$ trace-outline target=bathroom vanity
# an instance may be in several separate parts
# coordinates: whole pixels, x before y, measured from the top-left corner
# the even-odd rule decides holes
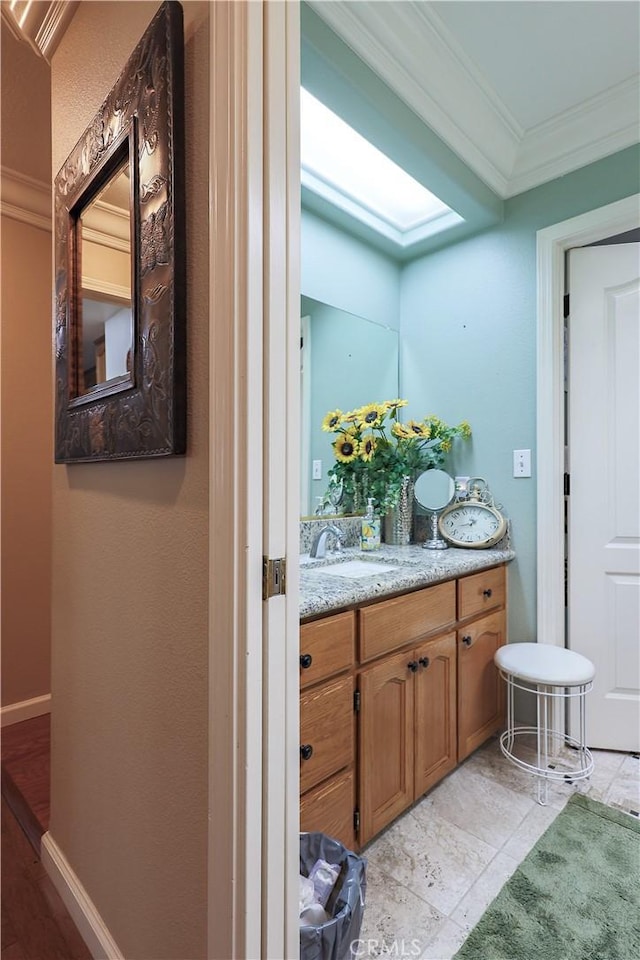
[[[366,559],[373,572],[357,576],[360,568],[347,558],[301,567],[300,685],[300,830],[320,830],[333,836],[353,850],[366,843],[504,725],[504,695],[492,657],[506,639],[506,565],[514,556],[509,548],[478,551],[449,550],[436,557],[419,547],[385,548],[376,559]],[[341,567],[356,574],[340,576]]]

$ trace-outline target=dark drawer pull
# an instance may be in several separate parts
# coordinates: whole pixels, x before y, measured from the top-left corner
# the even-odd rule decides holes
[[[409,670],[414,673],[418,670],[418,665],[417,661],[410,661],[407,665]]]
[[[313,753],[313,746],[309,744],[304,744],[300,746],[300,754],[302,759],[306,760],[310,759]]]
[[[300,657],[300,666],[303,670],[309,668],[312,664],[312,655],[308,654],[301,654]]]
[[[421,657],[419,660],[420,665],[426,668],[429,666],[430,661],[428,657]]]
[[[472,643],[472,637],[468,635],[462,637],[462,642],[465,646],[469,647]]]
[[[483,596],[489,599],[492,595],[492,590],[493,589],[490,588],[483,590]]]

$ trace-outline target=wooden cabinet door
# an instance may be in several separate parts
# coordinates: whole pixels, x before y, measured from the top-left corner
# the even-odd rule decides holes
[[[414,658],[419,664],[415,677],[414,792],[417,799],[457,765],[456,680],[456,633],[450,633],[441,638],[426,643],[414,651]]]
[[[304,832],[320,831],[336,839],[351,850],[355,849],[356,843],[354,824],[355,800],[355,787],[353,769],[346,769],[303,795],[300,801],[300,830]]]
[[[412,651],[387,657],[379,663],[362,671],[359,680],[361,703],[359,730],[359,793],[361,822],[360,843],[365,843],[412,803],[414,795],[413,767],[414,674],[408,666],[412,659]]]
[[[300,696],[300,788],[303,793],[339,770],[354,763],[354,732],[353,679],[351,675],[347,675],[302,692]]]
[[[462,761],[489,737],[501,729],[504,721],[504,698],[503,683],[493,662],[494,654],[505,641],[505,611],[499,611],[471,623],[458,631],[458,762]]]

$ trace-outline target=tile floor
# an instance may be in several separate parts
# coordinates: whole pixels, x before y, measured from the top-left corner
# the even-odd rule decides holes
[[[595,768],[591,778],[574,784],[556,783],[550,785],[548,806],[541,806],[535,801],[535,778],[506,761],[495,738],[487,743],[362,851],[368,861],[366,906],[358,949],[353,960],[371,957],[412,958],[416,960],[450,960],[494,897],[576,790],[637,815],[640,810],[640,756],[593,750]]]

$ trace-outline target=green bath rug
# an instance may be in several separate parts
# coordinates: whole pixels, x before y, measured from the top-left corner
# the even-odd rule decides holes
[[[576,793],[549,827],[485,912],[455,956],[455,960],[637,960],[640,956],[640,823],[631,816]]]

